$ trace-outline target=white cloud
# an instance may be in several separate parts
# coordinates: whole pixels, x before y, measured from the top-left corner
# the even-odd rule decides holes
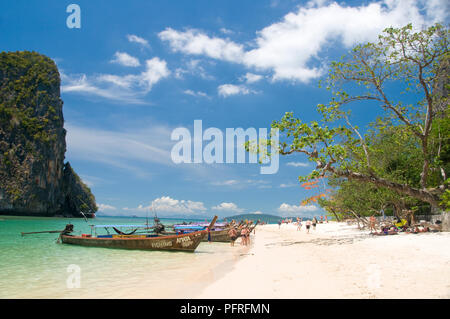
[[[159,216],[164,216],[169,217],[169,216],[192,215],[201,215],[205,213],[206,209],[203,202],[199,202],[188,200],[180,200],[174,199],[169,196],[163,196],[152,201],[148,206],[140,205],[136,208],[131,208],[125,207],[124,210],[138,213],[139,212],[143,213],[154,212]]]
[[[111,84],[127,89],[131,89],[136,80],[134,75],[119,76],[115,75],[107,74],[99,74],[95,79],[96,82],[100,84],[101,83],[107,83]]]
[[[127,38],[129,42],[132,42],[137,43],[145,47],[149,47],[149,45],[148,41],[138,36],[134,35],[127,35]]]
[[[123,65],[123,66],[136,67],[140,66],[140,63],[138,59],[124,52],[116,52],[114,56],[115,56],[115,59],[111,60],[111,63],[115,63]]]
[[[425,0],[425,5],[426,11],[433,22],[443,22],[447,20],[448,14],[450,10],[449,6],[450,4],[448,1],[436,0]]]
[[[98,86],[94,84],[95,80],[88,80],[87,76],[84,74],[78,76],[70,75],[66,75],[60,72],[62,81],[61,92],[64,93],[79,93],[83,94],[96,96],[108,99],[132,103],[141,103],[135,96],[129,94],[125,91],[121,90],[117,91],[108,87],[103,88]],[[97,80],[104,81],[101,77]]]
[[[260,211],[255,211],[253,212],[248,213],[251,214],[255,214],[260,215],[264,213]]]
[[[168,70],[166,61],[162,60],[157,57],[155,57],[146,61],[146,69],[138,78],[140,84],[147,88],[148,91],[151,90],[152,86],[158,82],[162,79],[167,77],[170,75],[170,71]]]
[[[110,184],[111,182],[110,180],[106,180],[102,178],[95,176],[88,175],[84,174],[81,174],[79,175],[82,180],[88,187],[92,187],[95,185]]]
[[[245,81],[245,82],[250,84],[253,83],[260,81],[264,77],[261,75],[247,72],[242,78],[241,76],[241,81]]]
[[[166,61],[162,60],[157,57],[145,61],[145,69],[139,74],[130,74],[121,76],[108,74],[102,74],[88,77],[84,74],[78,76],[68,75],[61,71],[61,78],[63,83],[61,87],[61,92],[66,93],[77,93],[96,96],[116,101],[139,104],[143,103],[142,98],[151,90],[153,86],[161,80],[168,77],[170,74]]]
[[[257,36],[252,49],[246,50],[242,44],[236,43],[227,38],[211,37],[197,30],[178,31],[168,28],[158,34],[161,39],[168,42],[173,51],[196,55],[202,55],[212,58],[241,64],[249,68],[254,68],[258,70],[271,71],[273,80],[287,80],[307,82],[322,75],[325,70],[321,56],[324,50],[331,45],[340,45],[348,48],[360,42],[374,41],[384,28],[391,26],[397,27],[406,25],[411,22],[416,27],[426,26],[438,21],[445,22],[448,15],[448,0],[434,0],[430,1],[418,0],[382,0],[356,6],[351,6],[341,3],[315,0],[299,7],[296,11],[288,13],[281,21],[272,24],[257,32]]]
[[[238,212],[240,212],[239,213],[244,211],[244,209],[240,208],[235,204],[231,202],[224,202],[220,204],[211,208],[214,210],[221,211]]]
[[[198,214],[206,211],[206,209],[203,202],[197,202],[189,200],[178,200],[171,198],[168,196],[164,196],[154,200],[152,203],[154,208],[157,212],[173,213],[192,214]]]
[[[227,181],[217,182],[217,181],[212,183],[212,185],[219,186],[227,186],[238,185],[239,183],[239,181],[237,180],[225,180]]]
[[[308,167],[309,165],[309,163],[301,162],[289,162],[285,165],[289,166],[298,167]]]
[[[218,186],[222,186],[239,189],[248,188],[254,188],[263,189],[272,188],[269,181],[264,180],[244,179],[240,180],[236,179],[231,179],[229,180],[219,181],[215,181],[211,183],[211,185]]]
[[[158,34],[161,40],[168,41],[173,51],[196,55],[205,55],[211,58],[232,62],[243,62],[244,53],[243,46],[235,43],[229,40],[215,37],[210,37],[200,31],[193,29],[189,29],[186,31],[177,31],[171,28],[167,28]]]
[[[246,87],[242,85],[224,84],[219,86],[218,87],[218,94],[223,97],[226,97],[239,94],[246,95],[251,93],[255,93],[256,92],[250,90]]]
[[[279,213],[286,217],[293,216],[308,215],[312,215],[310,214],[319,210],[318,206],[312,205],[307,205],[303,206],[299,205],[298,206],[285,203],[284,204],[283,202],[277,210]]]
[[[174,73],[175,73],[175,77],[178,79],[183,79],[185,74],[196,75],[200,76],[202,79],[209,80],[213,80],[214,78],[212,75],[208,74],[204,67],[200,64],[202,60],[196,59],[192,59],[188,61],[187,61],[184,67],[177,68]]]
[[[109,211],[115,211],[117,208],[113,206],[106,204],[99,204],[97,205],[98,207],[98,211],[102,212]]]
[[[188,89],[186,90],[184,90],[183,93],[185,93],[185,94],[197,97],[198,96],[203,97],[207,97],[209,96],[205,93],[201,91],[195,91]]]
[[[221,27],[220,32],[227,35],[235,33],[233,31],[225,28],[222,28]]]
[[[149,206],[145,206],[141,204],[142,205],[138,205],[138,207],[134,208],[124,207],[123,210],[127,211],[136,212],[134,213],[140,212],[144,212],[148,214],[146,214],[147,216],[150,211],[151,213],[151,205]]]
[[[377,36],[386,26],[402,26],[412,21],[417,26],[423,25],[425,22],[419,11],[418,2],[405,0],[386,0],[353,7],[333,2],[327,5],[319,2],[310,7],[300,7],[297,12],[288,13],[282,21],[273,24],[258,32],[256,42],[258,47],[246,53],[245,64],[261,69],[270,69],[274,71],[273,80],[284,79],[297,80],[305,82],[322,74],[324,70],[318,61],[314,62],[325,46],[335,41],[341,42],[347,48],[359,42],[375,40]]]

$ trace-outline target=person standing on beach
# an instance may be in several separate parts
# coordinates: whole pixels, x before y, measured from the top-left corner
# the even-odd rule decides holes
[[[309,234],[310,227],[311,225],[311,221],[309,220],[306,221],[306,226],[307,234]]]
[[[231,242],[231,246],[234,246],[235,241],[237,238],[237,232],[235,228],[233,226],[228,232],[228,234],[230,238]]]
[[[315,216],[314,216],[312,221],[312,225],[314,230],[316,229],[317,220]]]
[[[279,228],[280,230],[281,225],[281,221],[280,220],[278,222]]]
[[[300,218],[297,218],[297,223],[298,225],[297,230],[300,231],[301,231],[302,223],[302,222]]]
[[[250,245],[250,233],[251,235],[250,227],[247,228],[246,241],[246,245]]]
[[[370,217],[369,221],[370,223],[369,227],[370,229],[371,234],[372,232],[376,232],[375,223],[376,225],[376,217],[375,219],[374,215],[373,213]]]
[[[246,227],[243,227],[241,230],[240,234],[241,236],[241,245],[245,245],[246,243]]]

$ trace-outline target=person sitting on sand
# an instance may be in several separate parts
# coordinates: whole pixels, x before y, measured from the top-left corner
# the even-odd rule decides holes
[[[235,228],[233,226],[228,232],[228,234],[230,238],[231,242],[231,246],[234,246],[235,241],[237,238],[237,232]]]

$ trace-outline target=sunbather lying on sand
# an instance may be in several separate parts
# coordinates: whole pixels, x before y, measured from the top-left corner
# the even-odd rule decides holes
[[[398,229],[396,227],[392,226],[393,227],[385,227],[379,232],[374,232],[370,234],[377,235],[393,235],[398,234]]]
[[[417,225],[413,227],[408,229],[406,232],[409,233],[416,233],[427,232],[429,231],[428,227],[421,226],[417,226]]]

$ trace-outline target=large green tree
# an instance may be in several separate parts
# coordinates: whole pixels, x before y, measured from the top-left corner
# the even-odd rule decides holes
[[[366,216],[379,213],[383,210],[401,217],[404,211],[411,212],[418,211],[423,212],[429,210],[429,204],[405,194],[400,194],[388,188],[375,185],[371,183],[366,183],[355,180],[330,176],[328,183],[333,190],[328,198],[320,200],[319,204],[329,212],[335,214],[339,213],[342,217],[359,215]],[[414,187],[419,187],[420,183],[421,157],[420,149],[416,146],[416,142],[414,137],[404,132],[408,132],[401,126],[392,127],[379,119],[368,132],[365,136],[365,143],[371,151],[371,158],[372,166],[376,167],[377,174],[396,182],[410,185]],[[436,179],[436,171],[431,176]]]
[[[424,30],[414,31],[411,24],[401,28],[387,28],[379,37],[377,42],[357,46],[339,61],[331,64],[329,75],[323,83],[332,93],[332,100],[327,104],[319,104],[317,108],[323,119],[319,122],[304,123],[291,112],[285,114],[281,120],[272,122],[272,128],[279,130],[281,141],[278,145],[273,145],[282,156],[297,153],[305,154],[312,161],[316,163],[316,168],[307,176],[302,176],[299,180],[307,180],[322,176],[332,176],[362,183],[369,183],[373,186],[388,189],[404,196],[409,196],[437,207],[448,186],[446,185],[448,163],[442,162],[443,150],[448,149],[448,125],[435,125],[439,122],[448,119],[448,105],[447,96],[449,72],[449,33],[447,28],[438,24]],[[378,108],[379,116],[371,122],[372,129],[364,132],[351,121],[351,107],[363,107]],[[407,143],[408,153],[399,154],[389,147],[398,143]],[[388,139],[391,132],[397,132],[387,146],[383,144],[383,139],[376,141],[375,137]],[[395,165],[388,170],[386,164]],[[385,160],[380,164],[380,158]]]

